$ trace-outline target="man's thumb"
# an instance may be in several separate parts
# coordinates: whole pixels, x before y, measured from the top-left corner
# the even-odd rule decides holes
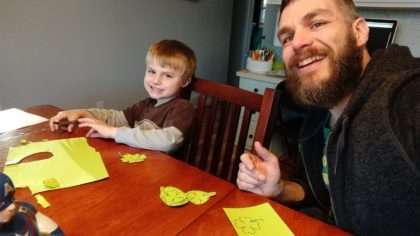
[[[257,154],[262,160],[267,161],[268,161],[271,155],[269,154],[271,154],[266,148],[262,146],[260,142],[259,143],[258,141],[254,143],[255,150]]]

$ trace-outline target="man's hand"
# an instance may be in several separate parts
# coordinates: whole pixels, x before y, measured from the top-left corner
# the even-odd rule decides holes
[[[246,153],[242,154],[238,173],[237,184],[240,189],[252,192],[261,195],[272,198],[277,197],[282,193],[283,189],[283,182],[281,179],[281,173],[278,158],[261,145],[259,142],[255,142],[255,149],[258,155],[258,156]]]

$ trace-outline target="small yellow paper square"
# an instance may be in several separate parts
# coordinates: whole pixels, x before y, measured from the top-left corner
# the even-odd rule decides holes
[[[44,208],[46,208],[50,206],[50,203],[40,194],[36,194],[35,197],[37,201],[38,205],[39,204]]]
[[[241,236],[250,235],[257,236],[262,235],[260,236],[280,235],[285,236],[290,235],[294,235],[293,233],[284,222],[278,215],[274,210],[269,203],[265,203],[257,206],[242,208],[223,208],[226,214],[238,235]]]

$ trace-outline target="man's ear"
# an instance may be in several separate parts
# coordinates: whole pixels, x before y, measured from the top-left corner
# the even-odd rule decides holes
[[[357,46],[361,47],[360,46],[366,45],[367,42],[369,37],[369,28],[365,19],[358,17],[352,24],[352,29],[356,39],[357,45]]]
[[[191,83],[192,79],[193,78],[189,77],[185,79],[184,80],[184,84],[183,82],[182,88],[185,88],[186,87]]]

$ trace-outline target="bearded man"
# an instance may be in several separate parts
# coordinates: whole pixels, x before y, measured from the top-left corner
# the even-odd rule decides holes
[[[283,0],[280,11],[278,38],[283,47],[283,60],[285,64],[287,77],[287,87],[295,100],[310,108],[300,133],[299,144],[300,157],[303,164],[294,177],[287,180],[282,179],[278,159],[259,143],[254,143],[258,156],[246,153],[241,156],[241,162],[237,180],[238,188],[256,193],[296,207],[326,220],[356,235],[418,235],[420,231],[420,162],[419,154],[420,138],[420,60],[412,56],[408,48],[394,45],[385,50],[379,50],[370,56],[366,48],[369,29],[364,19],[358,16],[352,0]]]

